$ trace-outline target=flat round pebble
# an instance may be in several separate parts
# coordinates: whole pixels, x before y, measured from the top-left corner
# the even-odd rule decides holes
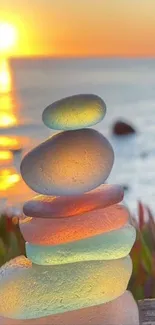
[[[1,292],[0,315],[4,317],[19,319],[32,319],[79,309],[102,304],[113,300],[123,294],[127,287],[132,271],[132,262],[129,256],[122,259],[110,261],[97,261],[83,262],[53,266],[41,266],[32,264],[32,267],[25,269],[20,268],[18,272],[13,268],[11,274],[6,272],[5,278],[1,277],[1,273],[3,273],[3,266],[0,270],[0,283]]]
[[[38,218],[26,217],[20,220],[19,225],[24,238],[27,242],[38,245],[56,245],[70,242],[86,238],[106,232],[120,228],[126,224],[129,217],[129,213],[127,209],[123,206],[118,204],[106,208],[94,211],[91,211],[87,213],[70,218],[50,218],[52,219]]]
[[[78,95],[70,96],[57,101],[48,106],[44,111],[42,117],[44,124],[48,127],[52,129],[61,130],[73,130],[91,126],[95,125],[103,119],[106,113],[106,106],[103,100],[99,96],[92,94],[80,94]]]
[[[86,324],[93,325],[135,325],[139,325],[139,314],[137,305],[132,295],[129,291],[125,291],[123,295],[112,301],[98,306],[90,307],[70,312],[66,312],[64,313],[46,317],[37,319],[25,320],[17,320],[6,318],[0,317],[0,324],[3,325],[88,325]]]
[[[75,216],[86,212],[104,208],[111,205],[121,202],[123,198],[124,194],[123,187],[116,185],[112,185],[104,184],[96,189],[84,194],[76,196],[50,196],[38,195],[28,201],[24,204],[23,209],[24,214],[30,217],[41,218],[59,218]]]
[[[58,196],[69,195],[78,195],[93,189],[104,183],[109,175],[113,165],[114,159],[114,152],[108,140],[100,133],[92,129],[80,129],[82,130],[70,131],[65,131],[57,134],[50,138],[27,154],[24,158],[21,164],[21,173],[24,180],[29,187],[36,192],[46,195],[54,195]]]
[[[134,243],[136,238],[136,232],[135,228],[131,225],[126,225],[120,229],[94,236],[89,238],[83,239],[69,243],[59,245],[43,246],[26,243],[26,252],[27,256],[33,263],[41,265],[55,265],[86,261],[109,260],[117,259],[125,257],[129,254]]]

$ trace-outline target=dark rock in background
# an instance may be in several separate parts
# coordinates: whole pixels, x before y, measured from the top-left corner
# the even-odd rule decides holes
[[[125,135],[134,134],[136,133],[136,131],[131,125],[126,122],[124,122],[120,120],[116,121],[118,122],[115,122],[112,128],[112,131],[114,135],[121,136]]]

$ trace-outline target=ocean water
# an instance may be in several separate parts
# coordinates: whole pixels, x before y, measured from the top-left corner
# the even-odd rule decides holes
[[[107,112],[104,121],[94,127],[105,135],[110,140],[115,152],[115,161],[113,169],[107,181],[109,183],[117,183],[128,187],[124,200],[131,210],[135,212],[137,208],[137,200],[141,200],[143,203],[149,205],[155,212],[155,72],[155,59],[40,59],[36,60],[32,59],[12,60],[8,65],[11,81],[11,87],[7,93],[0,91],[0,111],[4,111],[8,97],[11,104],[11,114],[16,115],[17,126],[2,126],[0,129],[0,135],[9,135],[10,134],[26,136],[29,140],[28,144],[24,149],[22,153],[14,156],[14,164],[19,173],[19,166],[23,155],[31,148],[48,137],[52,132],[43,125],[41,118],[42,112],[45,107],[54,101],[63,97],[80,93],[93,93],[102,97],[107,105]],[[23,201],[33,194],[21,183],[16,185],[18,188],[17,192],[13,189],[0,194],[1,198],[5,197],[9,204],[21,206]],[[132,124],[137,129],[137,134],[133,136],[118,138],[112,135],[112,126],[114,122],[120,118]]]

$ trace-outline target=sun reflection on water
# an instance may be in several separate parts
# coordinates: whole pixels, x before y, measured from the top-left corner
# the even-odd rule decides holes
[[[13,79],[8,60],[2,60],[0,62],[0,128],[4,128],[9,127],[16,126],[19,124],[18,115],[18,104],[17,99],[14,92],[13,91]]]
[[[14,76],[10,66],[9,61],[0,57],[0,209],[5,208],[5,204],[12,206],[22,208],[22,203],[33,195],[33,193],[23,181],[21,176],[19,172],[19,167],[20,161],[23,155],[30,145],[30,138],[23,134],[18,128],[18,133],[16,133],[16,127],[21,126],[21,122],[22,120],[19,116],[20,110],[18,94],[15,90],[16,89],[15,85]],[[5,200],[4,207],[2,203]]]
[[[0,150],[3,149],[3,150],[7,150],[16,151],[21,150],[21,141],[23,142],[22,138],[14,136],[6,136],[0,135]]]
[[[0,191],[4,191],[13,186],[20,181],[20,176],[16,171],[14,168],[2,168],[4,169],[0,170]]]
[[[0,150],[0,166],[4,164],[4,162],[6,166],[7,164],[9,165],[13,163],[13,153],[11,151],[7,150]]]
[[[8,62],[5,60],[4,60],[0,62],[0,93],[7,93],[11,91],[12,84],[11,79],[11,74],[10,74]]]

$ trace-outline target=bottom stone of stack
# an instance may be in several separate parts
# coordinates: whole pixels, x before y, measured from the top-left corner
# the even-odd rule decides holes
[[[108,303],[103,304],[98,306],[90,307],[61,314],[54,315],[37,319],[22,320],[18,320],[0,317],[0,324],[3,325],[121,325],[139,325],[139,314],[137,305],[133,298],[132,294],[127,290],[125,293],[116,299]]]
[[[128,257],[116,260],[106,261],[91,261],[52,266],[43,266],[32,264],[23,256],[23,264],[20,256],[20,262],[18,266],[18,260],[9,262],[0,269],[0,286],[1,290],[0,303],[0,315],[3,316],[18,319],[32,319],[66,312],[88,307],[99,305],[113,300],[122,295],[126,290],[132,271],[132,262],[129,256]]]

